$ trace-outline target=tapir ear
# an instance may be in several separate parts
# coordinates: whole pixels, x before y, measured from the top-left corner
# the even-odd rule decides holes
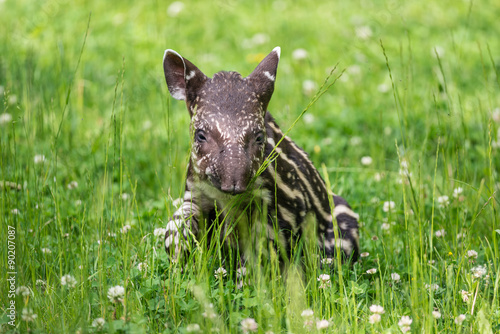
[[[164,54],[163,63],[165,77],[170,94],[176,99],[181,100],[186,100],[186,102],[191,102],[188,100],[194,100],[198,90],[208,78],[194,65],[175,51],[170,49],[167,49]]]
[[[255,86],[257,94],[260,95],[261,100],[264,105],[264,111],[265,111],[273,93],[274,87],[280,55],[281,50],[280,47],[275,47],[269,55],[267,55],[247,78],[253,82]]]

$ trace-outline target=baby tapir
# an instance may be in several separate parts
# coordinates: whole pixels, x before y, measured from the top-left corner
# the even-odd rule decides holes
[[[250,75],[244,78],[237,72],[218,72],[210,79],[189,61],[171,49],[165,51],[163,62],[164,72],[169,91],[174,98],[185,101],[191,118],[192,145],[183,203],[166,226],[165,245],[166,251],[175,256],[191,245],[205,223],[205,228],[219,231],[218,238],[231,248],[238,248],[244,259],[257,235],[263,235],[283,259],[289,257],[294,243],[301,234],[308,213],[314,214],[317,220],[317,242],[326,262],[331,262],[337,247],[342,251],[344,259],[356,260],[359,254],[358,217],[343,198],[333,195],[335,222],[332,218],[332,210],[329,199],[329,190],[304,151],[282,132],[267,109],[274,89],[281,49],[277,47],[266,56]]]

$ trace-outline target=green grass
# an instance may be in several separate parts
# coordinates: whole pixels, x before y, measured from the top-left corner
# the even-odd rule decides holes
[[[254,318],[260,333],[316,332],[316,319],[331,322],[325,333],[401,332],[398,323],[404,315],[412,318],[411,332],[440,333],[494,333],[500,331],[500,221],[498,212],[500,156],[500,4],[496,1],[365,1],[359,2],[306,1],[185,1],[183,10],[174,18],[167,14],[168,3],[152,1],[5,1],[0,3],[0,75],[2,119],[9,113],[13,121],[0,123],[0,181],[9,181],[0,188],[1,245],[0,333],[95,333],[94,319],[105,318],[103,333],[183,333],[197,323],[201,332],[237,333],[244,318]],[[182,103],[169,98],[161,63],[164,49],[172,47],[210,76],[220,70],[236,70],[247,76],[261,57],[279,45],[282,49],[275,92],[268,109],[286,131],[309,103],[313,94],[303,91],[303,83],[310,79],[319,87],[331,68],[339,63],[335,75],[344,74],[299,120],[288,134],[307,151],[320,171],[325,170],[333,190],[347,199],[360,217],[361,250],[370,254],[352,267],[344,266],[331,272],[318,266],[317,252],[310,241],[304,244],[306,256],[281,273],[276,258],[259,256],[248,270],[243,288],[215,245],[207,245],[204,238],[185,264],[170,262],[153,230],[164,226],[175,209],[173,201],[182,196],[189,146],[189,116]],[[9,297],[8,230],[15,228],[15,287],[27,287],[30,295]],[[110,302],[108,289],[118,285],[126,288],[123,302]],[[380,323],[370,324],[370,305],[384,306]],[[313,309],[313,330],[305,329],[302,311]],[[17,314],[14,327],[10,326],[7,307],[15,299]],[[330,287],[321,290],[318,276],[327,273],[331,275]],[[296,61],[291,53],[300,47],[307,51],[307,58]],[[473,277],[471,269],[483,265],[486,272],[479,280]],[[67,273],[77,280],[74,288],[60,283]],[[220,266],[227,268],[227,277],[217,280],[213,273]],[[22,319],[23,308],[38,315],[30,322]],[[360,163],[365,155],[373,158],[370,166]],[[394,209],[383,211],[386,201],[394,201]],[[448,196],[448,206],[438,203],[441,196]],[[467,316],[462,324],[454,323],[460,314]],[[44,162],[35,163],[35,155],[44,155]],[[391,273],[400,274],[400,282],[392,281]],[[456,198],[452,195],[459,186],[464,191]],[[477,258],[467,258],[470,250],[477,251]],[[468,303],[462,299],[462,290],[470,295]],[[147,263],[147,270],[138,270],[138,263]],[[441,313],[439,320],[431,316],[434,309]],[[267,38],[251,39],[260,32]],[[376,267],[375,275],[365,272]]]

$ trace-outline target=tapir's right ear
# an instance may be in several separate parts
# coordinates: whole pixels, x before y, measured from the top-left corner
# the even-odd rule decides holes
[[[165,77],[170,94],[176,99],[181,100],[186,100],[186,102],[191,102],[195,99],[198,90],[208,78],[194,65],[175,51],[170,49],[167,49],[164,54],[163,63]]]

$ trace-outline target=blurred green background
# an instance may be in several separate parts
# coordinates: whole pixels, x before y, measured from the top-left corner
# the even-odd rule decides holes
[[[304,121],[290,135],[312,155],[316,163],[324,162],[329,166],[357,166],[362,155],[371,155],[377,168],[398,170],[394,139],[401,145],[403,132],[409,146],[427,144],[422,153],[435,154],[435,138],[440,136],[464,145],[462,131],[474,130],[474,140],[486,141],[484,116],[498,105],[494,72],[490,68],[490,49],[494,64],[498,63],[500,6],[495,2],[356,1],[352,2],[317,1],[313,3],[306,1],[228,1],[142,2],[55,1],[5,1],[0,4],[3,27],[0,37],[2,87],[18,101],[7,107],[15,119],[23,118],[31,124],[20,134],[33,152],[46,152],[61,121],[68,88],[71,92],[57,146],[65,152],[58,157],[82,173],[87,166],[77,166],[90,159],[99,166],[103,159],[89,157],[102,154],[115,96],[115,81],[119,81],[119,110],[123,110],[123,148],[127,166],[139,180],[140,196],[158,194],[160,186],[177,188],[188,145],[188,115],[181,102],[169,102],[161,64],[164,49],[172,48],[191,60],[209,76],[220,70],[236,70],[247,76],[262,57],[276,46],[283,47],[276,90],[269,108],[283,128],[288,128],[313,95],[308,90],[316,91],[333,65],[346,70],[340,81],[310,111]],[[381,42],[386,49],[398,94],[396,107]],[[74,73],[90,16],[89,32],[78,70]],[[304,58],[294,60],[293,51],[302,48],[306,53]],[[320,145],[321,152],[312,153],[315,145]],[[441,69],[435,53],[441,54]]]

